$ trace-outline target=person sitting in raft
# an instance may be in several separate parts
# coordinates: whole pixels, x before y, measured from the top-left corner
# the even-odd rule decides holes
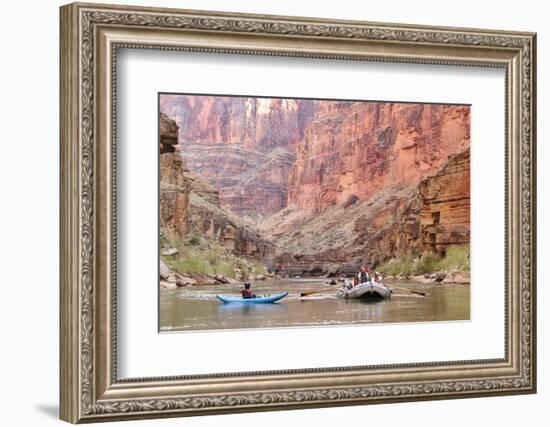
[[[370,273],[368,267],[367,268],[366,266],[362,268],[358,275],[359,284],[362,284],[371,281],[371,278]]]
[[[241,291],[242,298],[245,299],[256,298],[256,295],[252,292],[251,288],[251,284],[249,282],[245,282],[244,287]]]

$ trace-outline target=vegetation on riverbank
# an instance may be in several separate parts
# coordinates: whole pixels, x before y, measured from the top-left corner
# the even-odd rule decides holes
[[[262,275],[267,275],[267,268],[259,261],[234,255],[232,251],[216,240],[205,238],[196,234],[192,234],[184,241],[163,239],[163,247],[177,250],[176,255],[162,255],[162,258],[171,269],[180,273],[191,274],[195,274],[207,276],[212,275],[222,275],[228,278],[233,278],[238,279],[251,276]]]
[[[408,256],[404,256],[392,259],[376,267],[376,270],[384,274],[389,275],[396,276],[400,275],[409,276],[427,274],[438,272],[443,272],[447,273],[456,272],[470,272],[470,245],[461,245],[459,246],[452,246],[448,248],[445,255],[441,256],[437,254],[425,254],[419,258]]]

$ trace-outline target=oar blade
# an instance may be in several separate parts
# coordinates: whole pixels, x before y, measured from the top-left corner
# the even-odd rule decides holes
[[[300,293],[300,297],[303,297],[319,293],[329,291],[329,290],[332,291],[337,289],[337,287],[333,287],[329,288],[326,288],[318,290],[313,290],[307,291]]]
[[[423,296],[426,296],[426,293],[410,289],[406,288],[404,288],[392,285],[386,285],[387,287],[391,289],[391,288],[400,290]]]

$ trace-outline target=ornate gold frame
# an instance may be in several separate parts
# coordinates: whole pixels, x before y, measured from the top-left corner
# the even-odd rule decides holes
[[[535,33],[416,26],[275,16],[251,15],[91,4],[73,4],[61,7],[61,32],[60,133],[61,137],[60,346],[61,419],[74,423],[81,422],[330,406],[526,393],[536,391],[535,280],[536,275],[535,136]],[[117,47],[142,48],[347,59],[501,67],[506,71],[506,185],[506,287],[505,355],[504,359],[243,373],[164,378],[116,379],[116,257],[114,161],[116,56]]]

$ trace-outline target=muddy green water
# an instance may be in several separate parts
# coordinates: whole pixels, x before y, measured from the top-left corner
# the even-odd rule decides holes
[[[285,291],[290,292],[287,297],[275,304],[223,304],[217,300],[216,295],[220,294],[237,296],[242,286],[238,284],[186,287],[174,289],[160,289],[160,331],[216,330],[221,329],[296,327],[305,326],[340,325],[397,322],[401,323],[412,322],[470,320],[470,286],[455,284],[422,284],[418,282],[385,280],[386,284],[409,288],[427,293],[425,297],[395,290],[391,300],[384,300],[376,302],[365,302],[358,300],[345,300],[336,297],[336,285],[334,290],[302,299],[298,296],[302,291],[327,288],[327,279],[275,279],[252,283],[253,291],[259,296]]]

